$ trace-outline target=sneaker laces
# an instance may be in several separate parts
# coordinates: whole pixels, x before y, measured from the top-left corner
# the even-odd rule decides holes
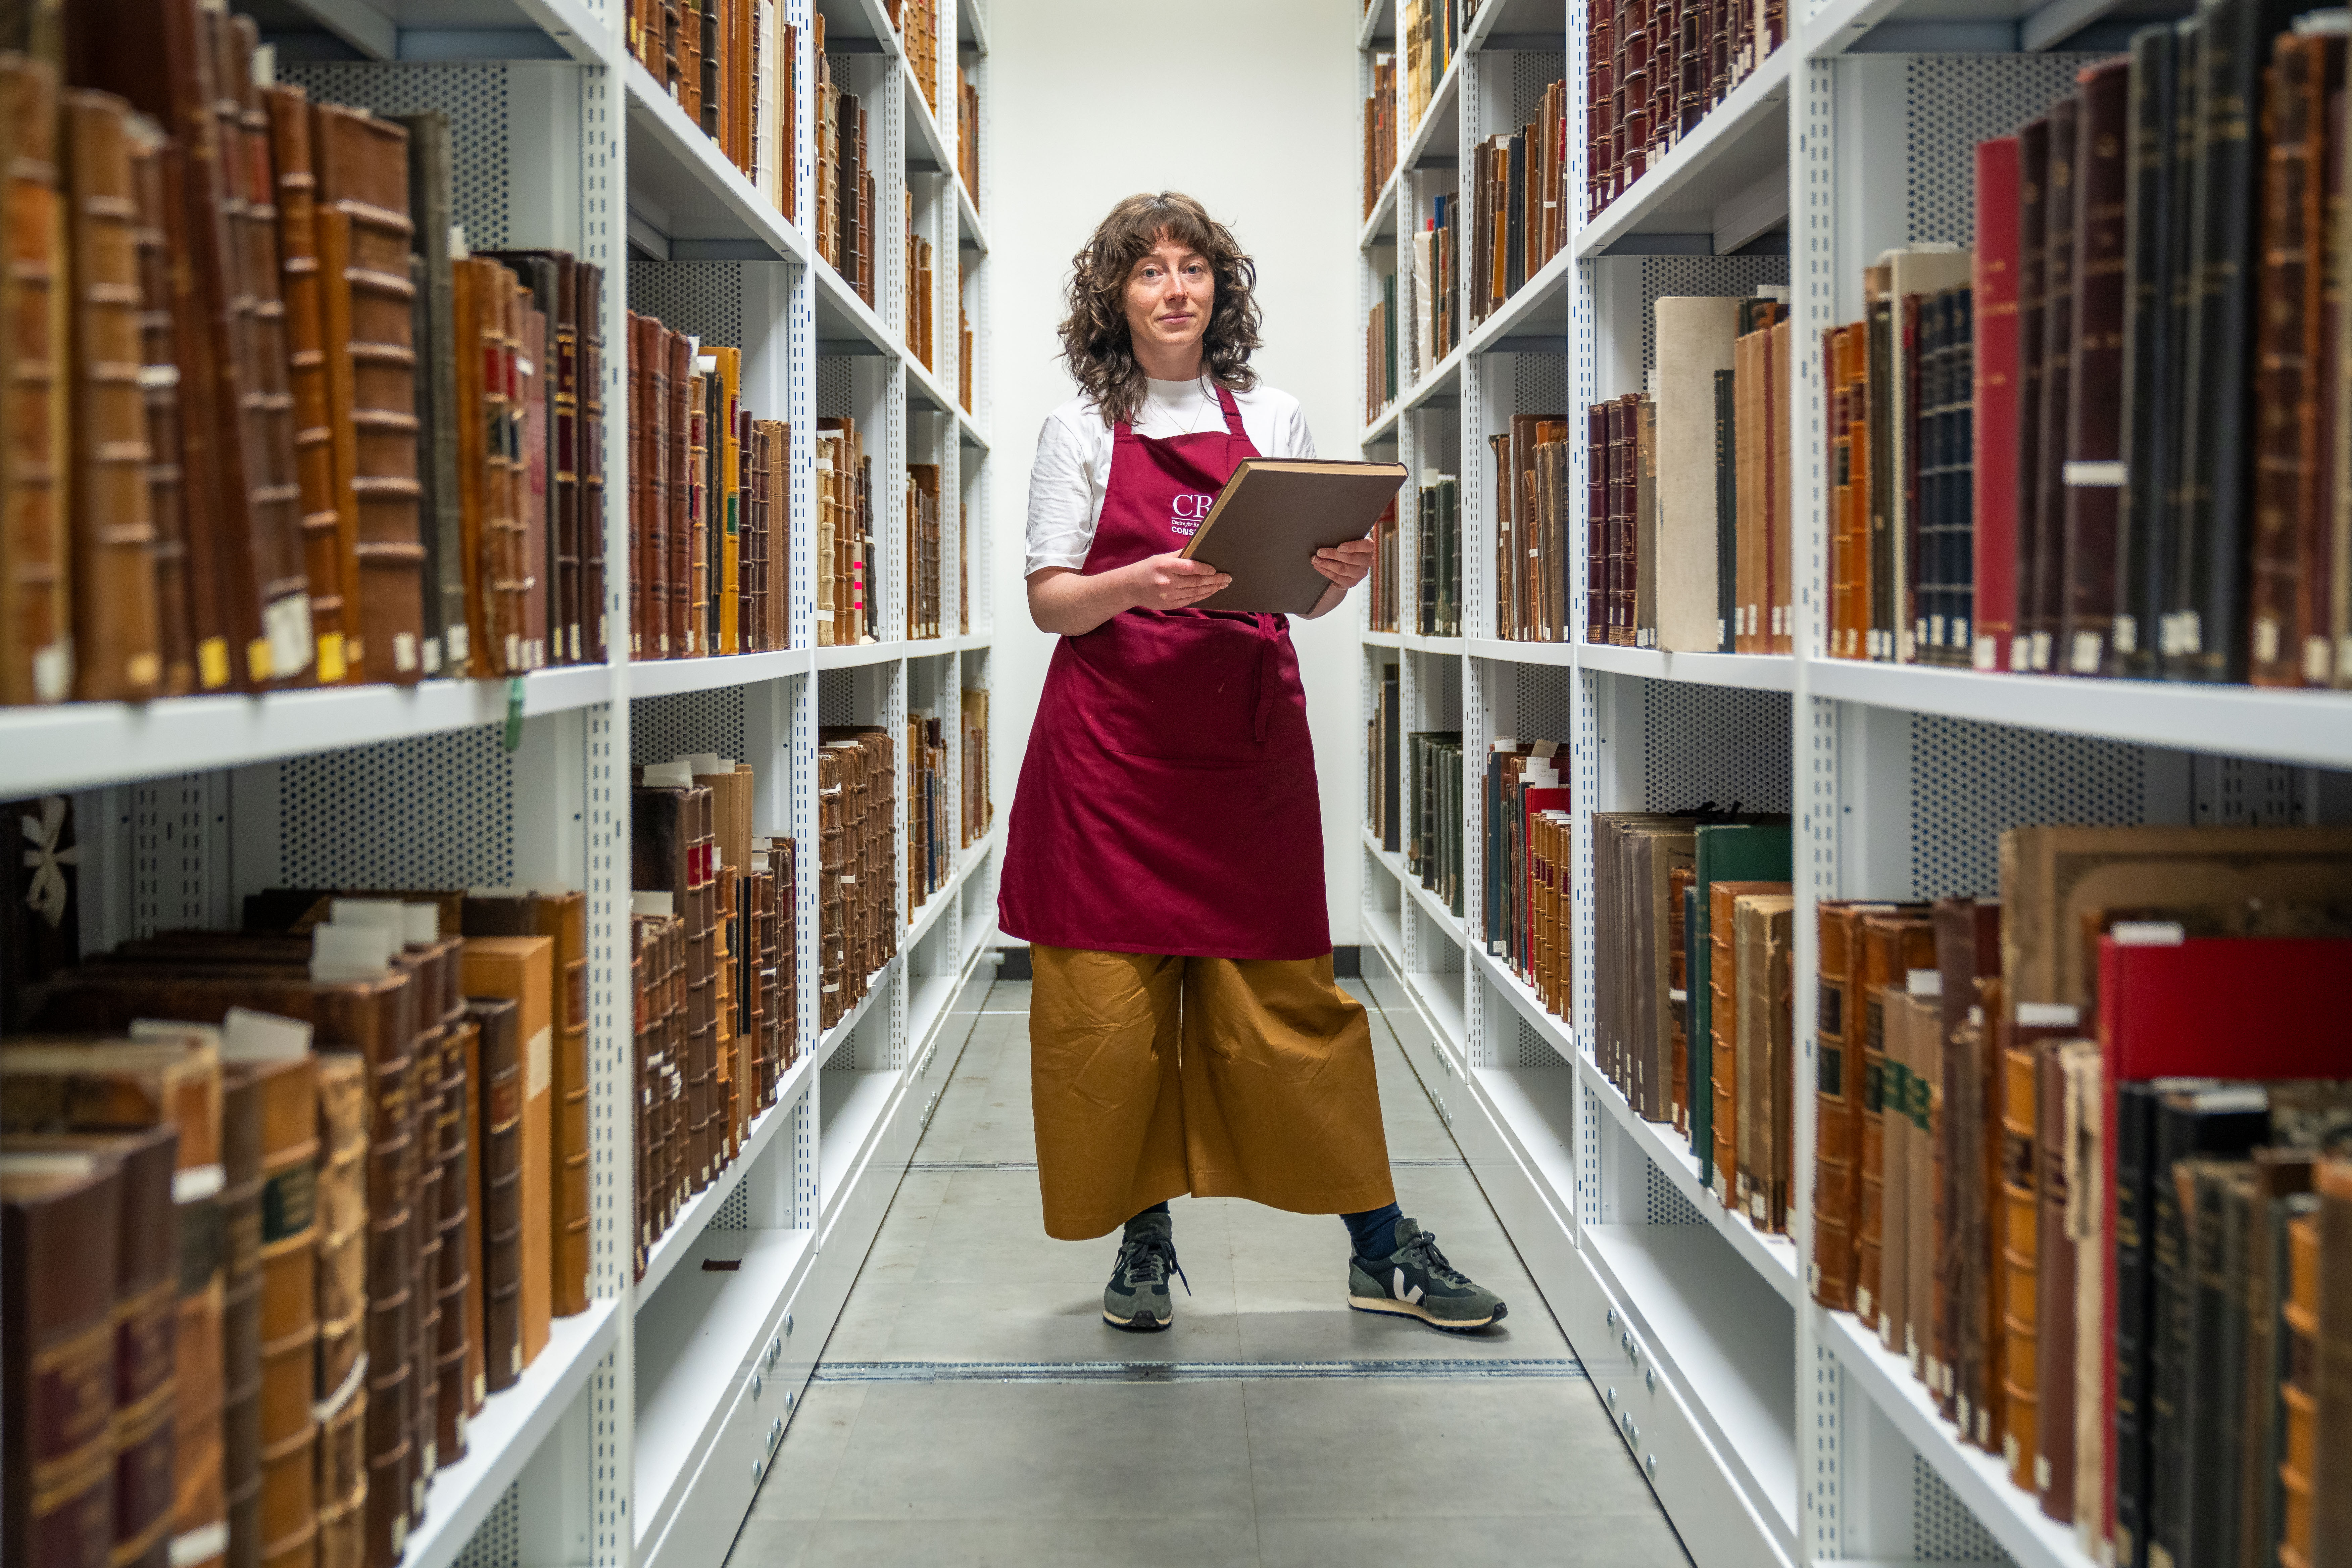
[[[1418,1234],[1400,1251],[1424,1271],[1446,1285],[1455,1287],[1468,1287],[1471,1283],[1466,1277],[1451,1266],[1437,1247],[1433,1233],[1424,1230]]]
[[[1171,1270],[1183,1284],[1189,1297],[1192,1293],[1187,1278],[1177,1259],[1171,1239],[1152,1236],[1124,1240],[1118,1262],[1130,1283],[1163,1283]]]

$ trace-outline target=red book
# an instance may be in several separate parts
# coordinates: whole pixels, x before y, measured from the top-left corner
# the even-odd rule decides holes
[[[2020,172],[2018,139],[2012,135],[1981,142],[1976,148],[1976,245],[1973,275],[1974,379],[1973,663],[1976,669],[2010,669],[2009,642],[2016,619],[2017,447],[2019,351]]]
[[[2113,1412],[2117,1390],[2114,1308],[2119,1298],[2116,1265],[2118,1086],[2122,1081],[2207,1077],[2274,1081],[2352,1077],[2352,1017],[2341,1005],[2342,975],[2352,972],[2352,939],[2242,938],[2168,939],[2163,926],[2137,927],[2141,941],[2105,935],[2099,942],[2098,1031],[2103,1060],[2104,1129],[2103,1261],[2107,1308],[2103,1351],[2104,1404]],[[2113,1451],[2106,1458],[2112,1482]]]
[[[1549,787],[1529,786],[1522,790],[1522,816],[1520,844],[1524,847],[1533,844],[1532,822],[1545,811],[1570,810],[1571,791],[1567,786]],[[1527,884],[1523,890],[1523,909],[1531,912],[1537,908],[1535,888],[1538,875],[1535,856],[1531,853],[1523,853]],[[1534,948],[1531,941],[1526,945],[1524,963],[1531,963]]]

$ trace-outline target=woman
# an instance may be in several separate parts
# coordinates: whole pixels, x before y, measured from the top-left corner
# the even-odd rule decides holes
[[[1106,1321],[1134,1331],[1171,1326],[1171,1195],[1243,1196],[1296,1212],[1340,1214],[1350,1234],[1349,1305],[1462,1331],[1503,1320],[1503,1302],[1457,1272],[1393,1199],[1365,1009],[1334,985],[1316,780],[1304,697],[1286,618],[1192,609],[1231,580],[1177,553],[1242,458],[1314,455],[1297,401],[1259,384],[1247,361],[1259,342],[1252,261],[1193,198],[1165,192],[1120,202],[1076,257],[1061,343],[1082,393],[1046,419],[1033,471],[1026,563],[1029,605],[1039,628],[1059,635],[1011,815],[1001,898],[1002,928],[1032,942],[1033,1100],[1046,1230],[1066,1240],[1125,1230],[1103,1304]],[[1374,544],[1361,540],[1318,553],[1328,586],[1312,615],[1328,614],[1370,570]]]

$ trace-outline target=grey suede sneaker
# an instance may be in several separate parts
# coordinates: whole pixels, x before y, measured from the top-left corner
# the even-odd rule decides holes
[[[1395,1226],[1396,1250],[1384,1259],[1350,1258],[1349,1306],[1358,1310],[1417,1317],[1433,1328],[1452,1332],[1481,1329],[1507,1317],[1506,1304],[1493,1292],[1478,1286],[1452,1267],[1436,1247],[1433,1233],[1423,1231],[1412,1219],[1400,1217]]]
[[[1183,1278],[1173,1249],[1171,1218],[1164,1213],[1146,1213],[1129,1221],[1110,1280],[1104,1292],[1104,1321],[1123,1331],[1138,1332],[1160,1331],[1172,1325],[1172,1304],[1167,1280],[1171,1271]]]

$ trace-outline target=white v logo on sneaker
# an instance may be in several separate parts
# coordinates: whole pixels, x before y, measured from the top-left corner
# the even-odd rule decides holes
[[[1418,1304],[1423,1297],[1423,1290],[1418,1287],[1407,1288],[1402,1269],[1399,1268],[1392,1270],[1392,1296],[1409,1304]]]

